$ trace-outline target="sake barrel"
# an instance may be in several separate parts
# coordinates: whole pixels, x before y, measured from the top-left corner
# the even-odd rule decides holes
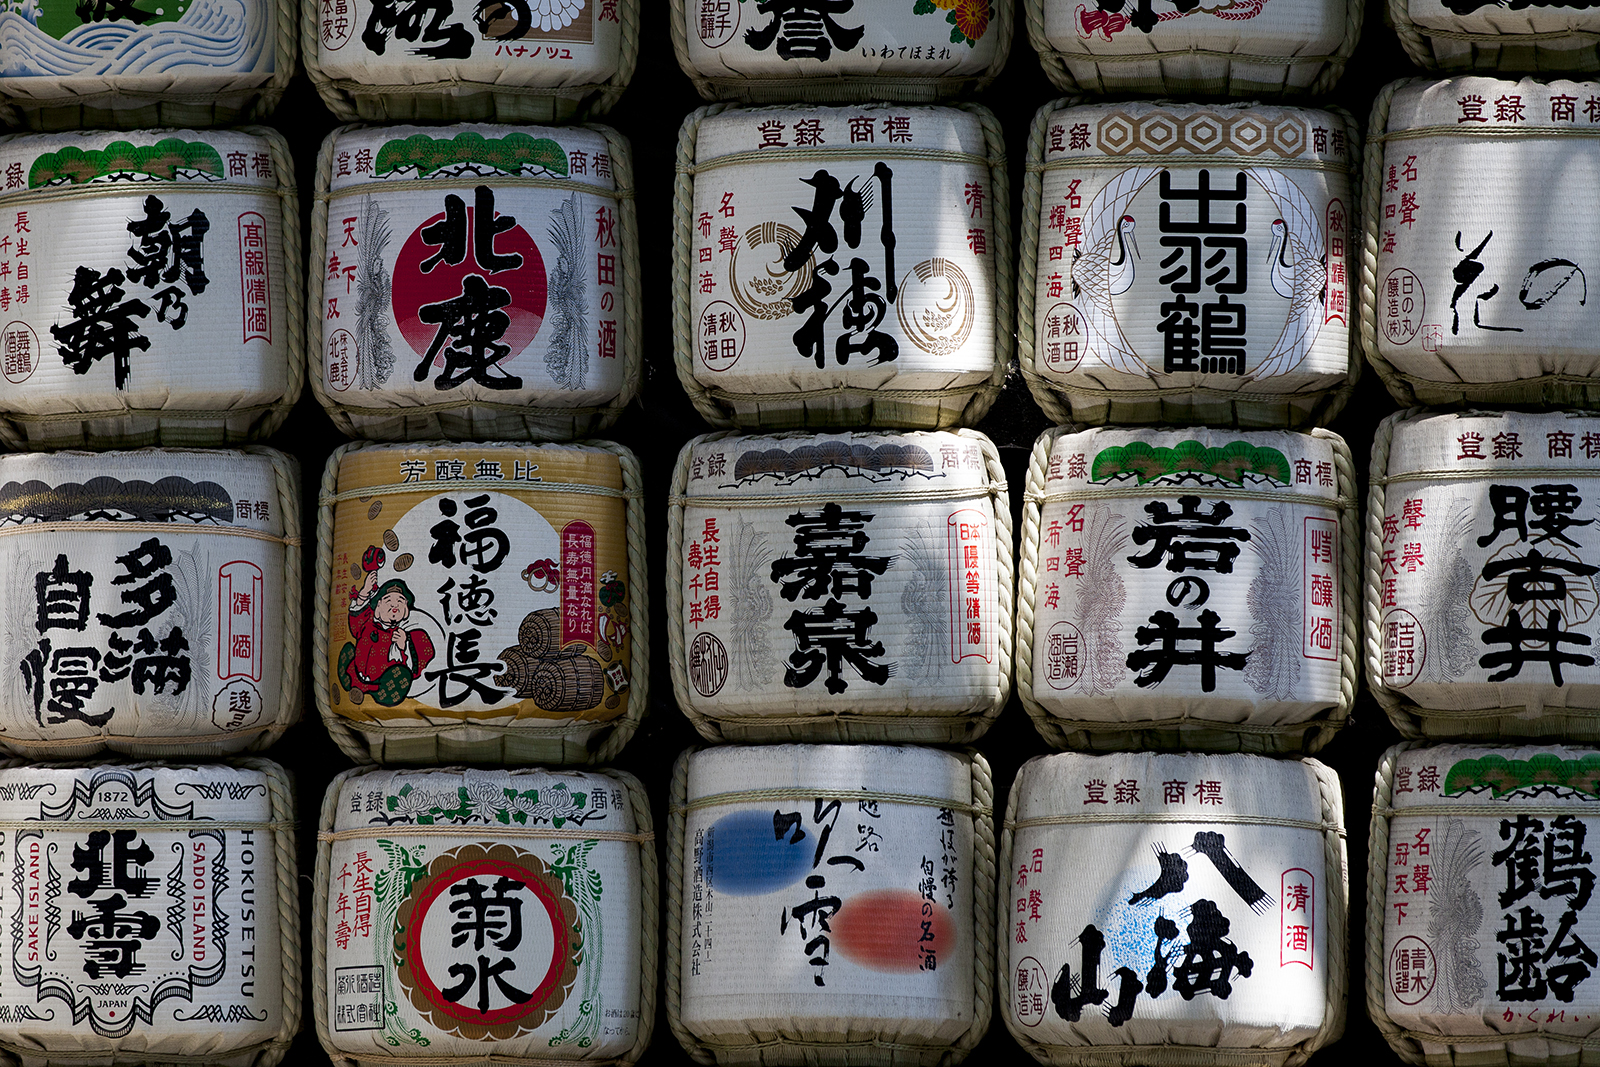
[[[1600,82],[1464,77],[1439,82],[1401,81],[1384,88],[1374,105],[1364,194],[1363,344],[1369,361],[1401,404],[1473,403],[1589,406],[1600,400],[1600,354],[1584,271],[1600,265],[1600,225],[1562,202],[1524,196],[1527,174],[1559,174],[1562,184],[1600,173]],[[1459,175],[1473,175],[1473,195],[1461,195]],[[1519,205],[1514,212],[1499,207],[1512,199]]]
[[[1474,411],[1445,415],[1406,410],[1381,422],[1373,446],[1365,545],[1365,649],[1367,676],[1373,694],[1405,737],[1480,739],[1551,737],[1585,741],[1600,739],[1600,672],[1595,665],[1597,575],[1592,497],[1600,496],[1600,417],[1573,413],[1502,413]]]
[[[672,676],[679,707],[709,740],[909,741],[954,743],[974,740],[987,730],[1010,696],[1013,559],[1009,502],[998,452],[986,436],[966,430],[941,432],[738,435],[712,434],[691,440],[678,455],[670,500],[667,591]]]
[[[977,422],[999,393],[1011,352],[1012,280],[1008,190],[1001,130],[992,113],[976,105],[942,108],[868,104],[856,107],[727,109],[716,104],[690,114],[680,131],[674,241],[675,355],[679,377],[699,412],[715,426],[770,429],[853,426],[943,428]]]
[[[960,1063],[988,1030],[994,975],[992,778],[983,755],[906,746],[778,745],[687,750],[675,764],[671,797],[666,948],[668,1022],[682,1045],[700,1064],[747,1065],[833,1063],[934,1065]]]
[[[1022,1047],[1042,1063],[1090,1067],[1138,1063],[1182,1065],[1296,1065],[1341,1035],[1346,1017],[1348,889],[1342,792],[1336,773],[1314,760],[1274,760],[1252,755],[1062,754],[1034,757],[1020,768],[1008,802],[999,862],[1010,889],[1000,900],[999,935],[1009,951],[1001,966],[1001,1009],[1007,1028]]]
[[[263,126],[231,131],[162,130],[29,135],[0,138],[0,160],[8,190],[0,196],[0,398],[0,436],[11,448],[100,447],[160,444],[219,445],[263,438],[276,431],[297,399],[305,377],[300,320],[303,297],[298,204],[291,161],[284,136]]]
[[[1388,0],[1383,20],[1394,28],[1407,55],[1422,68],[1433,70],[1592,72],[1600,69],[1600,53],[1596,49],[1596,36],[1600,31],[1600,14],[1584,7],[1564,7],[1555,3],[1512,4],[1509,0]]]
[[[518,0],[299,0],[302,53],[307,73],[326,106],[341,120],[450,122],[455,121],[549,122],[569,120],[581,112],[600,113],[612,107],[632,77],[639,48],[640,0],[572,0],[536,5]]]
[[[74,452],[0,455],[0,583],[12,593],[0,636],[0,661],[14,666],[0,673],[0,747],[34,759],[78,758],[109,750],[147,756],[206,756],[266,748],[299,718],[301,687],[301,567],[298,464],[281,453],[256,446],[244,451],[155,449],[97,454]]]
[[[1354,467],[1347,444],[1332,432],[1085,429],[1046,430],[1034,446],[1025,498],[1018,607],[1019,695],[1040,733],[1054,747],[1117,749],[1172,748],[1270,752],[1316,751],[1347,721],[1357,688],[1360,562]]]
[[[739,0],[672,0],[671,26],[678,63],[703,97],[751,103],[834,102],[887,100],[928,102],[986,88],[1003,67],[1011,46],[1013,0],[937,0],[908,6],[850,0],[812,7],[790,4],[758,10]]]
[[[640,272],[628,141],[606,127],[343,127],[323,141],[311,241],[324,260],[312,274],[307,325],[323,352],[312,386],[334,422],[348,434],[383,439],[565,439],[609,425],[637,392],[641,373]]]
[[[270,1067],[282,1061],[301,1022],[301,944],[293,788],[286,771],[268,760],[240,759],[220,765],[105,763],[31,765],[13,761],[0,770],[0,815],[9,848],[0,849],[0,900],[12,931],[0,947],[7,980],[0,997],[0,1056],[19,1067],[91,1063],[141,1065],[201,1063],[232,1067]]]
[[[319,710],[337,745],[356,762],[413,763],[459,759],[495,763],[606,761],[631,738],[648,705],[648,606],[642,483],[638,461],[625,447],[600,441],[573,445],[518,446],[498,443],[348,444],[334,451],[324,472],[320,501],[314,675]]]
[[[517,1064],[634,1063],[649,1044],[655,1012],[658,923],[657,863],[648,801],[639,780],[621,771],[481,770],[449,767],[411,770],[353,769],[334,778],[323,801],[317,852],[313,924],[313,1010],[319,1041],[338,1065],[470,1062]]]
[[[1354,160],[1359,157],[1356,123],[1344,113],[1246,104],[1209,106],[1131,102],[1077,106],[1062,98],[1037,112],[1029,137],[1017,327],[1020,365],[1037,402],[1054,422],[1197,423],[1276,428],[1326,424],[1342,407],[1360,370],[1350,348]]]
[[[1345,0],[1252,0],[1247,4],[1181,4],[1167,0],[1120,5],[1111,0],[1098,0],[1094,5],[1066,0],[1024,0],[1028,35],[1051,81],[1062,90],[1102,93],[1141,92],[1245,96],[1327,93],[1337,82],[1361,35],[1363,4]]]
[[[3,31],[6,64],[0,80],[0,96],[28,127],[48,129],[126,128],[227,125],[261,118],[274,110],[297,65],[294,8],[268,0],[205,0],[169,8],[162,5],[137,6],[128,0],[44,0],[12,9]]]

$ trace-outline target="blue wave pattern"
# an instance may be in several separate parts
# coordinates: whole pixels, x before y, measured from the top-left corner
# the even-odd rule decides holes
[[[111,76],[254,72],[271,73],[274,63],[275,14],[273,0],[194,0],[179,20],[142,25],[122,20],[90,23],[70,30],[58,41],[38,27],[36,2],[20,3],[0,11],[0,79],[77,76]]]

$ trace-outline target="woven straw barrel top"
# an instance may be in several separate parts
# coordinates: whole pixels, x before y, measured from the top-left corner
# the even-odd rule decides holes
[[[1072,107],[1064,99],[1040,109],[1030,138],[1019,299],[1019,352],[1034,395],[1052,418],[1099,423],[1177,421],[1276,427],[1324,424],[1342,407],[1355,372],[1350,349],[1352,240],[1356,218],[1350,171],[1359,153],[1354,124],[1342,114],[1272,106],[1123,103]]]
[[[1600,70],[1600,52],[1595,45],[1600,28],[1600,14],[1591,8],[1534,2],[1518,6],[1487,0],[1386,0],[1385,22],[1393,26],[1406,52],[1418,65],[1431,70],[1590,72]]]
[[[673,485],[667,583],[674,686],[681,706],[703,735],[711,739],[965,741],[979,737],[1003,706],[1010,689],[1012,556],[1009,507],[994,445],[975,431],[751,436],[715,434],[693,440],[681,451]]]
[[[1289,93],[1324,93],[1334,85],[1360,36],[1364,4],[1347,0],[1250,0],[1246,3],[1112,5],[1108,2],[1089,4],[1073,0],[1023,0],[1030,39],[1051,79],[1062,89],[1096,92],[1163,92],[1243,96]]]
[[[1600,353],[1594,306],[1587,293],[1589,275],[1600,270],[1600,226],[1588,213],[1570,211],[1566,193],[1600,181],[1600,85],[1594,82],[1509,80],[1462,76],[1441,82],[1411,81],[1388,86],[1374,107],[1364,204],[1363,339],[1368,358],[1401,403],[1590,404],[1600,395]],[[1549,177],[1551,197],[1527,195],[1530,174]]]
[[[677,364],[680,377],[700,412],[716,425],[755,428],[862,425],[929,428],[969,424],[982,416],[998,391],[1009,355],[1010,249],[1008,198],[999,126],[984,109],[867,105],[832,108],[701,109],[689,117],[680,136],[675,258]]]
[[[0,638],[0,657],[17,667],[3,675],[4,746],[33,758],[71,758],[111,750],[154,756],[213,755],[269,746],[299,715],[301,611],[298,465],[265,448],[246,452],[159,450],[0,456],[0,572],[12,594]]]
[[[613,755],[632,733],[647,706],[648,644],[641,488],[636,458],[618,445],[518,446],[494,444],[349,445],[334,452],[324,473],[319,530],[315,668],[319,708],[337,743],[356,761],[435,762],[453,757],[488,762],[581,762]]]
[[[0,770],[0,819],[8,838],[0,898],[13,927],[0,952],[9,979],[0,998],[0,1054],[23,1067],[89,1062],[126,1064],[205,1063],[228,1067],[271,1067],[282,1059],[301,1022],[301,951],[292,787],[285,770],[270,761],[245,759],[226,765],[83,764],[9,765]]]
[[[19,135],[0,139],[0,165],[9,176],[0,209],[0,436],[15,448],[154,444],[215,445],[266,437],[278,427],[297,397],[304,379],[298,322],[302,302],[299,221],[292,162],[281,134],[259,127],[236,131],[165,130]]]
[[[686,752],[675,766],[669,875],[667,996],[668,1020],[684,1048],[700,1063],[765,1065],[830,1063],[932,1065],[958,1063],[985,1033],[989,1020],[993,970],[993,826],[989,770],[982,757],[915,747],[782,745],[766,747],[733,746]]]
[[[482,126],[345,128],[329,136],[322,150],[313,238],[321,262],[312,279],[307,331],[321,350],[312,381],[319,399],[347,433],[376,438],[563,439],[610,424],[635,392],[639,378],[638,254],[632,202],[631,155],[619,134],[604,128]]]
[[[1374,449],[1366,523],[1365,582],[1365,652],[1368,683],[1404,736],[1446,738],[1547,737],[1600,737],[1600,668],[1596,667],[1597,578],[1595,498],[1599,494],[1600,418],[1584,415],[1474,412],[1438,416],[1409,410],[1381,423]]]
[[[1046,739],[1059,746],[1109,748],[1173,747],[1289,751],[1320,746],[1341,725],[1354,699],[1357,669],[1359,562],[1354,472],[1346,443],[1331,433],[1092,429],[1076,432],[1048,430],[1037,443],[1027,488],[1019,606],[1020,694]]]
[[[1600,758],[1589,748],[1503,745],[1443,745],[1431,748],[1407,743],[1387,750],[1377,770],[1369,839],[1366,947],[1366,990],[1369,1015],[1406,1063],[1511,1061],[1532,1064],[1578,1061],[1595,1039],[1600,983],[1593,979],[1592,945],[1600,936],[1593,914],[1595,808],[1600,795]]]
[[[1316,761],[1278,761],[1250,755],[1164,755],[1132,753],[1102,756],[1063,754],[1035,757],[1021,767],[1009,798],[999,868],[1010,889],[1000,896],[1000,1010],[1013,1037],[1040,1062],[1065,1065],[1296,1065],[1343,1031],[1347,980],[1347,880],[1341,791],[1336,773]]]
[[[704,97],[749,103],[809,101],[823,102],[883,100],[930,101],[986,87],[1004,66],[1010,48],[1014,0],[926,0],[913,4],[871,2],[828,5],[820,16],[800,7],[763,8],[745,0],[672,0],[672,32],[680,66]]]
[[[340,1067],[370,1064],[477,1062],[632,1064],[649,1044],[654,1016],[658,919],[657,871],[648,803],[637,779],[618,771],[477,770],[449,767],[424,770],[352,770],[334,779],[323,803],[315,882],[313,1007],[318,1039]]]

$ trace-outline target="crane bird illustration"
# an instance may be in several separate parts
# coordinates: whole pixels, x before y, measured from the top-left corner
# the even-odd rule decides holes
[[[1254,380],[1285,374],[1304,361],[1324,322],[1323,306],[1326,299],[1327,274],[1326,237],[1312,205],[1300,190],[1279,171],[1251,168],[1246,172],[1266,190],[1280,215],[1272,224],[1273,243],[1270,255],[1270,279],[1275,292],[1291,301],[1286,323],[1275,344],[1251,375]]]
[[[1093,356],[1115,371],[1150,378],[1151,368],[1138,356],[1118,325],[1112,298],[1130,289],[1135,275],[1134,260],[1139,254],[1133,235],[1136,222],[1127,212],[1138,191],[1162,168],[1136,167],[1123,170],[1097,194],[1086,213],[1084,244],[1074,249],[1070,273],[1072,294],[1079,305],[1085,337],[1085,357]]]

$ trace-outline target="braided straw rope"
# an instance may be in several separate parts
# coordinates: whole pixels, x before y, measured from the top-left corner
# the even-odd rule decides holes
[[[319,268],[326,254],[333,170],[338,139],[370,126],[359,122],[336,128],[323,142],[318,157],[315,198],[312,214],[310,251],[319,265],[309,276],[310,299],[304,315],[307,356],[314,396],[340,430],[348,436],[401,442],[424,437],[475,437],[506,441],[564,441],[610,427],[637,395],[642,380],[643,360],[640,256],[631,144],[610,126],[579,124],[607,141],[615,190],[612,195],[621,233],[619,243],[622,313],[619,324],[623,377],[617,395],[602,408],[561,405],[559,388],[529,404],[460,397],[437,403],[416,403],[408,396],[378,392],[391,403],[349,404],[338,398],[326,385],[323,347],[324,272]],[[372,193],[406,194],[408,183],[371,181],[367,186]],[[587,192],[587,187],[573,184],[574,192]]]
[[[262,446],[250,446],[243,450],[248,454],[263,457],[271,463],[277,495],[277,506],[283,522],[285,538],[292,540],[284,546],[283,600],[284,622],[281,638],[282,650],[281,694],[276,718],[271,728],[258,734],[249,747],[253,751],[260,751],[275,743],[289,727],[299,720],[302,712],[304,607],[302,571],[304,550],[300,544],[302,530],[301,509],[301,481],[298,461],[278,451]]]
[[[1377,335],[1377,264],[1385,150],[1384,137],[1394,96],[1401,88],[1427,82],[1422,78],[1408,78],[1389,83],[1380,90],[1372,107],[1368,127],[1370,134],[1365,149],[1361,203],[1362,243],[1359,267],[1359,339],[1361,351],[1397,402],[1408,406],[1418,403],[1417,395],[1406,376],[1401,375],[1380,353]],[[1409,0],[1391,0],[1391,16],[1396,5],[1403,7]],[[1402,25],[1397,17],[1395,27],[1398,33]]]
[[[1036,340],[1037,258],[1041,220],[1045,136],[1052,116],[1057,111],[1082,104],[1084,97],[1068,96],[1049,101],[1035,113],[1028,135],[1023,186],[1020,257],[1015,304],[1017,308],[1016,345],[1019,366],[1030,393],[1052,423],[1063,424],[1073,422],[1073,414],[1051,384],[1043,378],[1036,365]],[[1044,0],[1028,0],[1040,4]]]
[[[1556,72],[1565,76],[1592,71],[1595,57],[1594,42],[1600,31],[1572,29],[1530,33],[1466,32],[1421,27],[1410,17],[1410,0],[1386,0],[1386,21],[1393,27],[1407,55],[1419,66],[1430,71],[1453,70],[1490,72],[1500,70],[1517,73],[1531,70]],[[1459,52],[1445,57],[1433,45],[1433,40],[1461,42],[1470,46],[1464,57]],[[1590,42],[1589,48],[1561,49],[1541,54],[1540,43],[1581,42]]]
[[[1063,435],[1081,431],[1081,427],[1071,424],[1046,429],[1035,442],[1029,461],[1022,512],[1021,555],[1018,581],[1016,634],[1016,683],[1017,693],[1031,721],[1046,743],[1057,749],[1068,748],[1068,734],[1053,719],[1034,694],[1033,681],[1034,636],[1037,584],[1040,550],[1042,502],[1039,498],[1043,491],[1050,453],[1056,440]],[[1006,824],[1010,825],[1014,814],[1008,809]],[[1005,832],[1007,843],[1011,833],[1008,828]],[[1040,113],[1048,115],[1049,105]]]
[[[315,701],[324,725],[342,752],[358,764],[436,762],[445,757],[497,763],[523,762],[523,757],[505,748],[518,740],[550,744],[550,751],[540,750],[539,762],[564,764],[603,763],[613,759],[635,732],[649,709],[649,606],[646,522],[642,470],[632,451],[610,441],[590,440],[550,447],[615,455],[622,474],[628,568],[629,637],[628,668],[630,682],[625,715],[609,720],[543,726],[525,718],[503,725],[463,722],[401,726],[356,722],[334,711],[330,699],[329,646],[333,580],[334,504],[318,504],[312,674]],[[351,441],[334,449],[324,468],[318,501],[337,497],[340,468],[346,455],[366,449],[402,447]],[[464,449],[491,447],[484,443],[414,442],[403,447],[454,447]],[[425,742],[429,740],[450,750],[427,753],[413,744],[404,744],[399,754],[389,750],[395,742]],[[454,740],[451,734],[491,735],[488,742]]]
[[[729,104],[712,104],[695,110],[686,117],[680,129],[675,161],[675,176],[673,190],[672,309],[674,363],[680,382],[696,410],[711,425],[720,429],[730,429],[736,424],[712,398],[709,391],[694,378],[694,326],[690,319],[691,259],[693,252],[694,198],[694,173],[699,127],[708,118],[729,109]],[[674,28],[679,26],[678,20],[673,19]]]
[[[780,1037],[738,1050],[737,1062],[789,1063],[848,1063],[869,1067],[924,1062],[950,1067],[960,1064],[988,1032],[995,990],[996,944],[992,918],[995,914],[997,877],[993,804],[993,780],[988,761],[974,748],[950,755],[966,763],[970,773],[973,813],[973,1021],[971,1027],[941,1056],[937,1046],[891,1042],[870,1038],[847,1042],[794,1040]],[[682,986],[684,878],[688,800],[687,782],[690,760],[703,746],[690,746],[675,760],[668,799],[665,1004],[669,1028],[690,1057],[703,1066],[719,1061],[713,1047],[694,1036],[683,1019]],[[871,1019],[850,1019],[852,1032],[861,1032],[858,1023],[872,1023]],[[796,795],[806,792],[797,786]]]
[[[683,596],[684,526],[692,453],[697,446],[741,437],[729,430],[694,437],[680,450],[670,483],[666,579],[669,664],[676,703],[701,736],[712,742],[906,743],[965,744],[982,737],[1003,710],[1011,691],[1015,645],[1012,628],[1015,576],[1012,522],[1004,470],[997,448],[988,437],[971,429],[943,431],[977,444],[984,457],[989,502],[994,518],[996,609],[998,632],[996,638],[997,685],[987,701],[960,715],[917,714],[917,710],[854,712],[846,710],[801,712],[784,714],[706,712],[689,684],[685,608]],[[760,435],[771,440],[805,440],[818,436],[802,430]],[[795,491],[791,503],[802,504],[808,497]]]
[[[1402,752],[1419,747],[1418,742],[1403,742],[1387,749],[1382,755],[1375,774],[1368,838],[1368,874],[1366,892],[1365,963],[1365,985],[1367,1012],[1392,1049],[1407,1063],[1420,1067],[1427,1061],[1423,1051],[1387,1013],[1385,1002],[1385,929],[1390,819],[1384,814],[1390,807],[1395,766]]]
[[[1418,719],[1403,706],[1401,698],[1385,683],[1382,667],[1382,585],[1381,581],[1382,523],[1386,505],[1386,476],[1396,426],[1424,414],[1421,408],[1408,408],[1386,417],[1377,428],[1371,450],[1366,518],[1364,565],[1364,641],[1368,687],[1397,730],[1407,739],[1418,739],[1423,736]]]

